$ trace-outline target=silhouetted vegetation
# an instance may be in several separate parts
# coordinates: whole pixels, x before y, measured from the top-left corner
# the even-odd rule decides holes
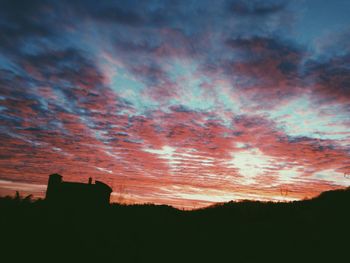
[[[122,205],[114,204],[109,207],[92,208],[66,207],[53,207],[43,200],[32,201],[30,197],[0,198],[1,241],[1,257],[22,262],[52,261],[101,262],[278,262],[314,262],[318,261],[339,262],[347,262],[349,246],[348,244],[350,216],[349,207],[350,189],[326,192],[314,199],[287,203],[255,202],[250,201],[232,202],[194,211],[183,211],[167,206],[145,205]]]

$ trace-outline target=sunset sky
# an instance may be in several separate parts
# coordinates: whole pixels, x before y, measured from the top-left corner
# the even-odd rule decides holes
[[[202,207],[217,202],[246,199],[261,200],[294,200],[312,197],[325,190],[343,188],[350,185],[350,1],[297,0],[293,1],[256,0],[146,1],[90,1],[2,0],[0,4],[0,196],[12,194],[17,190],[24,195],[44,196],[49,173],[60,173],[66,181],[87,182],[88,177],[105,182],[114,189],[110,200],[132,203],[149,202],[187,208]]]

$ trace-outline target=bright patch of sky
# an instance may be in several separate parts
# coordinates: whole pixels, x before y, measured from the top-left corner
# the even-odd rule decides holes
[[[350,179],[348,175],[343,173],[338,172],[333,169],[329,169],[314,173],[312,177],[315,179],[325,181],[332,184],[340,186],[349,187],[350,185]]]
[[[173,193],[178,197],[183,199],[198,200],[205,201],[209,200],[212,202],[229,202],[227,201],[242,199],[242,195],[227,192],[218,190],[212,190],[210,189],[203,192],[199,188],[197,192],[187,193]]]
[[[244,199],[247,195],[229,191],[214,189],[204,189],[186,185],[171,185],[169,186],[162,187],[162,190],[168,191],[173,196],[178,198],[191,200],[204,201],[210,200],[212,202],[225,202],[233,200],[237,200]]]
[[[238,96],[231,96],[228,90],[229,89],[228,87],[224,87],[217,92],[217,95],[218,99],[225,109],[233,112],[236,114],[241,114],[242,112],[242,102],[240,101],[243,99]]]
[[[25,183],[7,180],[1,180],[0,178],[0,184],[1,188],[4,188],[9,190],[20,191],[39,192],[44,192],[47,187],[47,185],[41,184],[35,184]]]
[[[180,165],[182,161],[183,162],[190,162],[196,166],[196,165],[207,166],[211,166],[215,165],[213,163],[215,160],[215,158],[203,156],[204,155],[193,154],[193,151],[189,150],[184,151],[186,152],[178,152],[173,155],[173,158],[179,162]]]
[[[169,146],[164,146],[160,149],[144,149],[145,152],[149,152],[150,153],[159,155],[159,158],[167,160],[170,168],[176,168],[177,161],[175,157],[174,159],[174,154],[176,150],[176,148]]]
[[[141,96],[142,91],[145,89],[145,85],[140,81],[138,80],[123,68],[118,68],[116,72],[112,78],[111,88],[115,91],[117,95],[133,104],[134,107],[141,112],[145,110],[150,107],[158,105],[158,104],[146,98],[146,96]]]
[[[307,137],[321,139],[339,140],[348,138],[350,134],[346,125],[343,123],[348,117],[339,110],[336,106],[328,106],[315,108],[305,96],[299,99],[293,100],[269,113],[269,117],[277,123],[277,127],[284,130],[288,135],[298,137]]]
[[[269,170],[269,169],[273,167],[274,159],[270,157],[263,154],[260,150],[256,148],[244,150],[243,151],[237,152],[232,153],[232,159],[225,164],[230,168],[237,168],[241,176],[243,176],[241,184],[251,184],[255,182],[255,177],[266,174]]]
[[[236,113],[241,112],[241,103],[238,97],[234,99],[230,94],[230,86],[228,82],[227,85],[219,86],[215,87],[215,96],[208,95],[206,90],[203,89],[202,84],[209,81],[206,76],[197,74],[197,66],[194,61],[179,59],[173,59],[166,62],[164,68],[169,77],[176,85],[178,96],[172,97],[166,102],[165,106],[181,105],[189,109],[201,111],[211,110],[219,106]],[[121,97],[132,103],[141,113],[142,111],[160,106],[159,102],[147,96],[142,95],[146,88],[145,84],[124,69],[119,67],[112,78],[112,89]]]
[[[265,196],[249,193],[242,193],[234,192],[229,190],[207,189],[203,189],[194,187],[186,186],[181,187],[177,186],[167,186],[162,188],[162,190],[168,190],[174,196],[182,199],[204,201],[210,200],[212,202],[223,202],[244,200],[251,199],[265,201],[269,201],[273,200],[278,201],[291,201],[296,200],[296,198],[283,196],[273,196],[263,197]]]
[[[278,171],[278,178],[279,183],[288,184],[296,183],[300,178],[297,178],[302,174],[303,170],[303,167],[297,166],[293,167],[289,167]]]
[[[167,72],[172,80],[177,83],[179,91],[179,98],[171,99],[170,104],[176,105],[180,104],[190,109],[195,110],[211,110],[214,106],[214,98],[210,97],[206,97],[202,89],[201,84],[208,79],[203,75],[199,76],[196,71],[197,65],[191,60],[186,60],[174,59],[168,66],[168,72]]]
[[[109,173],[107,174],[111,174],[114,172],[105,168],[99,167],[95,167],[96,169],[102,172]]]
[[[171,158],[173,154],[176,150],[174,147],[168,146],[164,146],[160,149],[144,149],[144,151],[155,154],[159,154],[161,157],[162,158]]]

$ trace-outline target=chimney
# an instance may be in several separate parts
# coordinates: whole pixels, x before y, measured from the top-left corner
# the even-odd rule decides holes
[[[89,177],[89,183],[88,181],[89,185],[92,184],[92,179],[93,178]]]
[[[58,174],[51,174],[49,177],[46,194],[46,199],[55,198],[59,192],[61,183],[62,183],[62,176]]]

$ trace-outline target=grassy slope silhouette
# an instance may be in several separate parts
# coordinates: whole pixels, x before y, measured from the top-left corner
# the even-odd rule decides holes
[[[275,262],[326,261],[337,262],[348,258],[348,246],[350,214],[349,206],[350,196],[350,187],[349,189],[324,192],[315,199],[285,203],[259,202],[251,201],[231,202],[193,211],[183,211],[167,206],[145,205],[122,205],[114,204],[106,208],[90,208],[68,207],[64,208],[50,207],[44,200],[34,201],[18,198],[0,198],[1,247],[1,258],[10,258],[12,262],[58,261],[99,262],[259,262],[264,261]]]

